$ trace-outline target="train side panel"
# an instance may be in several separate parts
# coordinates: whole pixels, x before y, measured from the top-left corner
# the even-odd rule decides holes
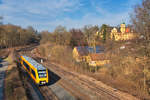
[[[27,63],[29,62],[25,60],[27,59],[25,59],[22,57],[21,56],[22,62],[21,63],[24,68],[30,76],[35,82],[36,83],[38,84],[39,83],[37,79],[38,77],[37,70],[29,63]],[[28,69],[27,67],[28,65]],[[34,73],[34,74],[33,75],[33,73]]]

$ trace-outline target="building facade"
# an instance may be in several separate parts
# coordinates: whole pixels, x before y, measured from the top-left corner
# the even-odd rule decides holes
[[[73,50],[73,58],[74,58],[76,62],[86,62],[89,66],[93,66],[94,67],[104,65],[109,63],[109,60],[108,60],[103,52],[104,52],[104,48],[99,46],[96,46],[95,49],[93,47],[85,46],[77,46],[79,47],[75,47]]]
[[[128,26],[127,29],[125,23],[122,23],[120,26],[120,30],[116,29],[118,28],[113,28],[111,31],[110,38],[115,40],[116,41],[120,41],[131,40],[135,38],[136,36],[136,34],[132,31],[131,30]]]

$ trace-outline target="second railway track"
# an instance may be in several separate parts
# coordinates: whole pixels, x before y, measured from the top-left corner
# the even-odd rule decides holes
[[[56,73],[60,75],[60,76],[64,78],[68,77],[66,78],[70,80],[68,81],[72,81],[73,79],[73,81],[77,86],[81,86],[82,88],[86,88],[87,90],[92,91],[98,96],[99,96],[98,98],[105,100],[120,100],[120,98],[116,95],[110,91],[107,90],[102,87],[95,86],[97,85],[91,82],[91,81],[79,78],[78,76],[72,73],[59,68],[59,67],[53,64],[49,63],[48,62],[47,66],[51,66],[51,69],[54,69]]]
[[[73,72],[71,72],[67,71],[62,68],[60,68],[60,66],[56,64],[52,63],[46,61],[44,64],[48,69],[54,72],[58,75],[61,76],[61,81],[57,82],[60,85],[76,97],[76,99],[84,100],[132,100],[130,99],[126,98],[124,95],[120,95],[113,90],[108,89],[103,87],[96,84],[92,81],[81,77]],[[43,93],[46,100],[58,100],[58,98],[51,90],[48,86],[44,86],[42,89],[40,86],[40,91]],[[37,59],[35,60],[40,60],[40,58],[35,55],[33,57]],[[96,98],[91,98],[94,94]],[[134,100],[139,100],[135,98],[136,99],[131,99]],[[31,56],[31,51],[29,55]],[[55,80],[55,78],[51,79],[54,80]],[[25,54],[27,53],[28,54],[26,51]],[[89,94],[87,93],[88,91],[89,93]],[[84,90],[86,91],[83,91]]]

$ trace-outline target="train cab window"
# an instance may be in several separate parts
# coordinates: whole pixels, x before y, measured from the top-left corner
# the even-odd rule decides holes
[[[46,70],[38,70],[39,79],[40,78],[45,78],[46,76]]]
[[[31,69],[31,71],[34,77],[36,78],[35,71]]]
[[[23,61],[24,66],[29,70],[29,68],[28,64],[27,64]]]

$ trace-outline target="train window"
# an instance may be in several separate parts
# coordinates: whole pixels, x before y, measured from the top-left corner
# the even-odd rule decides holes
[[[31,71],[34,77],[36,78],[35,71],[31,69]]]
[[[23,61],[24,66],[29,70],[29,68],[28,64],[27,64]]]
[[[40,78],[45,78],[46,76],[46,70],[38,70],[39,79]]]

